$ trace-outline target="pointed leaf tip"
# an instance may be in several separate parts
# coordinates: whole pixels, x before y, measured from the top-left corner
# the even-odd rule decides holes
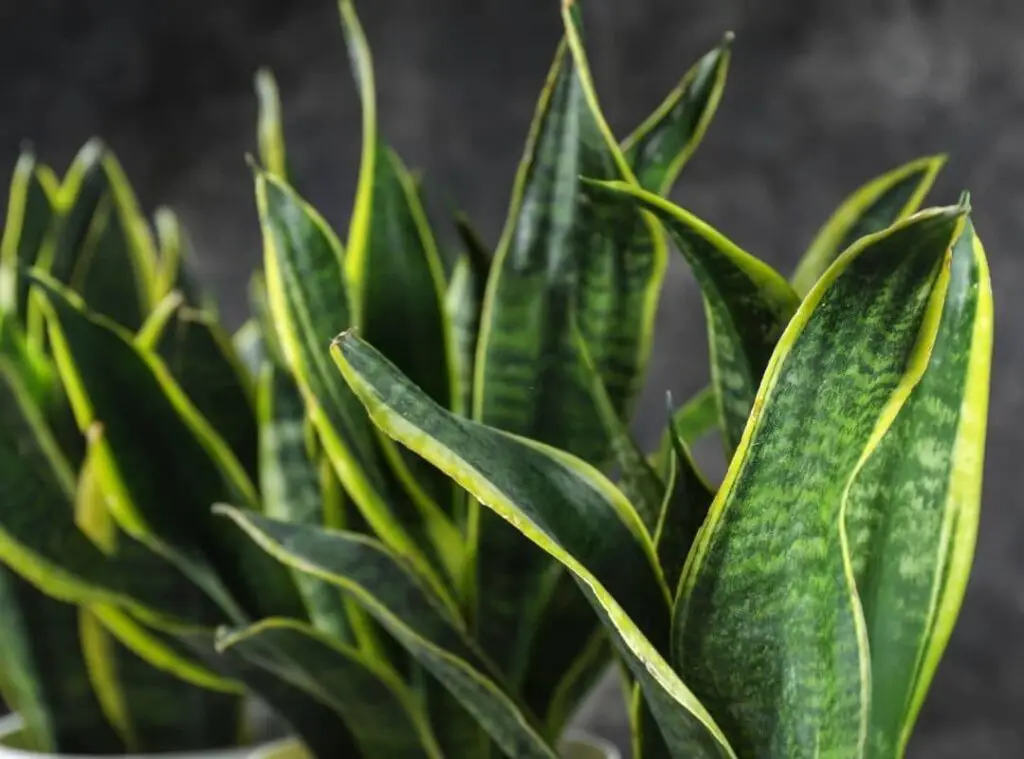
[[[722,49],[726,49],[730,48],[733,43],[735,39],[735,33],[731,30],[727,30],[723,35],[722,42],[721,40],[720,47]]]
[[[971,196],[970,191],[965,189],[961,193],[958,203],[958,207],[963,214],[970,214],[972,210],[971,201]]]

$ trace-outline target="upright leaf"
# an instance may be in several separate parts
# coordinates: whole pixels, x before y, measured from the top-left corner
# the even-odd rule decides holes
[[[734,450],[740,439],[763,373],[778,339],[799,304],[798,296],[779,274],[766,264],[743,251],[708,225],[677,206],[654,195],[624,183],[592,185],[594,194],[602,199],[654,213],[665,226],[694,273],[703,295],[708,325],[708,337],[711,350],[711,374],[728,451]]]
[[[432,536],[443,531],[447,516],[426,502],[408,498],[386,474],[373,431],[364,410],[338,375],[326,349],[332,336],[351,325],[348,293],[342,274],[341,246],[322,218],[288,187],[270,174],[257,174],[256,185],[257,201],[263,228],[266,280],[270,310],[285,362],[301,388],[308,413],[338,477],[368,523],[391,549],[411,559],[440,588],[444,584],[436,567],[444,566]]]
[[[677,586],[683,567],[700,529],[703,524],[715,494],[697,468],[676,417],[671,415],[667,429],[672,444],[667,459],[664,496],[654,536],[660,564],[670,588]]]
[[[363,148],[359,183],[354,206],[345,261],[354,324],[383,349],[439,402],[450,408],[459,401],[453,334],[444,305],[445,281],[443,265],[414,180],[396,154],[383,143],[378,132],[372,58],[368,44],[351,1],[343,0],[340,5],[342,26],[363,110]],[[386,440],[383,451],[401,484],[421,509],[453,514],[456,497],[450,483],[421,461],[395,448]],[[462,538],[454,533],[441,553],[455,550]]]
[[[933,184],[936,177],[946,160],[944,154],[917,159],[871,180],[846,198],[820,230],[799,263],[792,277],[793,286],[802,298],[813,286],[840,254],[861,237],[880,231],[916,211]]]
[[[270,553],[286,564],[337,585],[379,622],[428,671],[440,681],[489,734],[507,756],[528,759],[557,759],[552,749],[541,736],[533,718],[518,705],[494,679],[493,668],[478,651],[455,612],[406,565],[377,541],[360,535],[275,522],[249,513],[226,508],[221,510]]]
[[[459,385],[458,405],[452,408],[466,414],[472,407],[474,368],[483,298],[490,267],[490,253],[465,216],[461,215],[456,218],[456,225],[464,251],[457,259],[450,277],[445,299],[445,306],[453,333],[455,374]]]
[[[122,753],[125,747],[103,712],[93,690],[80,639],[75,607],[50,598],[0,564],[0,684],[0,697],[23,718],[25,748],[42,753],[63,754]]]
[[[730,47],[735,35],[728,31],[719,45],[705,55],[688,70],[678,85],[648,119],[635,130],[622,144],[622,149],[641,187],[662,196],[669,194],[681,170],[700,144],[717,110],[725,85],[730,59]]]
[[[157,235],[160,255],[155,276],[154,302],[158,303],[174,290],[180,292],[188,306],[213,314],[217,313],[216,302],[204,290],[197,280],[194,271],[195,267],[194,254],[187,235],[176,213],[170,208],[162,207],[157,209],[154,215],[154,223]]]
[[[154,323],[148,322],[139,337],[140,345],[161,357],[171,375],[196,409],[230,448],[250,479],[258,478],[257,453],[258,441],[253,383],[238,358],[231,340],[215,316],[183,304],[180,295],[172,294],[160,305],[166,307],[169,313],[155,312],[157,318]]]
[[[333,350],[342,372],[381,429],[447,473],[476,498],[514,526],[573,575],[610,635],[621,657],[639,683],[673,750],[675,759],[735,756],[708,714],[659,652],[667,649],[666,589],[657,566],[650,540],[626,499],[593,468],[566,453],[458,417],[434,404],[378,352],[349,333],[340,337]]]
[[[0,247],[0,311],[24,319],[27,302],[28,284],[21,271],[35,265],[45,238],[54,221],[58,187],[56,178],[47,167],[37,165],[34,155],[28,151],[23,151],[15,167],[8,196],[8,205]]]
[[[566,37],[558,52],[537,108],[525,154],[515,181],[508,219],[493,262],[482,311],[474,383],[474,419],[570,452],[594,464],[604,464],[611,450],[602,424],[592,412],[591,379],[577,357],[575,330],[581,332],[617,416],[628,419],[649,356],[655,310],[666,263],[665,242],[649,218],[619,207],[597,206],[582,190],[580,175],[633,181],[631,172],[600,111],[583,48],[578,8],[570,1],[563,10]],[[471,539],[477,560],[477,616],[480,637],[502,667],[529,660],[531,648],[546,645],[536,639],[536,623],[556,586],[550,582],[551,561],[533,548],[511,527],[487,510],[476,510]],[[562,631],[581,649],[595,630],[595,624]],[[566,613],[578,620],[584,607],[581,601]]]
[[[813,755],[860,756],[867,736],[870,678],[867,633],[854,582],[850,541],[844,522],[852,481],[878,435],[884,432],[918,378],[934,339],[937,318],[948,281],[948,249],[962,224],[963,208],[932,209],[856,244],[819,280],[788,327],[768,367],[743,439],[684,569],[675,609],[673,650],[675,666],[726,731],[740,755],[788,757]]]
[[[58,370],[71,399],[80,428],[87,431],[98,423],[104,433],[97,451],[97,472],[112,513],[126,532],[172,562],[209,593],[230,617],[287,613],[302,618],[303,609],[292,580],[284,569],[209,513],[213,503],[230,500],[254,506],[255,493],[239,462],[188,400],[159,358],[133,345],[122,332],[108,322],[87,312],[74,298],[52,281],[40,279],[37,299],[46,317]]]
[[[982,247],[969,221],[953,248],[950,280],[934,345],[922,377],[882,437],[876,441],[850,487],[846,518],[853,572],[863,609],[871,653],[871,713],[867,757],[903,756],[911,730],[957,616],[971,564],[978,524],[992,338],[991,284]]]
[[[177,580],[172,567],[154,576],[131,557],[109,559],[75,524],[72,500],[74,477],[57,444],[17,374],[5,361],[0,360],[0,541],[0,561],[57,600],[74,603],[104,603],[127,607],[149,618],[201,624],[209,620],[209,608],[198,613],[189,600],[165,591]]]
[[[265,169],[286,181],[290,181],[286,146],[282,121],[280,97],[276,80],[269,69],[263,68],[256,73],[254,81],[259,107],[257,133],[258,154]]]
[[[222,635],[218,641],[218,648],[232,650],[255,666],[259,666],[327,704],[342,717],[360,751],[359,755],[368,759],[442,759],[442,755],[421,708],[408,686],[390,669],[308,626],[287,619],[268,619],[247,628]]]

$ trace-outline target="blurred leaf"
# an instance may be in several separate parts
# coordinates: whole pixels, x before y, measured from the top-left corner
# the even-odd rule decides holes
[[[442,755],[424,714],[413,693],[394,671],[306,625],[285,619],[268,619],[242,630],[225,632],[218,638],[218,648],[232,650],[255,666],[263,668],[328,705],[342,717],[360,750],[359,756],[369,759],[441,759]]]
[[[327,522],[316,463],[310,457],[305,438],[305,410],[299,390],[290,375],[273,365],[267,365],[259,380],[259,405],[260,484],[265,514],[271,518],[292,523],[326,527]],[[293,572],[296,584],[304,599],[311,620],[317,628],[330,633],[343,642],[351,642],[351,635],[341,595],[335,587],[316,578],[299,572]]]
[[[106,718],[92,689],[87,665],[83,656],[75,607],[50,598],[0,564],[0,658],[0,696],[24,719],[26,748],[34,752],[58,754],[115,754],[124,752],[125,746]],[[4,461],[5,468],[12,462]]]
[[[363,536],[271,521],[253,514],[225,508],[221,511],[233,520],[262,547],[286,564],[335,584],[353,598],[413,655],[421,665],[443,683],[509,757],[556,759],[554,752],[541,736],[532,717],[519,706],[493,678],[492,668],[477,650],[456,612],[431,590],[414,571],[377,541]]]
[[[798,265],[792,277],[793,287],[801,297],[805,296],[838,256],[860,238],[882,230],[916,211],[933,184],[936,177],[947,159],[943,154],[915,160],[875,178],[858,189],[843,201],[818,233]]]
[[[214,299],[207,294],[195,277],[193,252],[186,233],[176,213],[171,208],[161,207],[155,212],[154,219],[160,251],[158,266],[155,276],[154,302],[158,303],[173,291],[179,291],[184,297],[185,303],[191,307],[216,315],[217,307]]]
[[[288,165],[286,146],[282,122],[281,105],[278,87],[272,71],[262,67],[255,75],[254,82],[259,108],[257,134],[258,151],[261,162],[267,171],[280,177],[286,181],[291,181]]]
[[[712,385],[715,389],[727,450],[730,454],[739,442],[763,373],[776,343],[799,304],[798,296],[780,275],[766,264],[740,249],[708,225],[682,209],[652,194],[624,183],[592,183],[592,192],[603,201],[629,206],[655,214],[664,225],[689,264],[702,291],[707,317],[711,362]]]
[[[654,458],[655,465],[662,472],[671,460],[673,448],[672,428],[688,448],[718,426],[718,405],[716,396],[712,387],[706,387],[693,396],[671,415],[671,424],[667,425]]]
[[[622,149],[641,187],[662,196],[670,192],[681,170],[700,144],[717,110],[725,84],[730,60],[733,35],[730,31],[723,38],[720,44],[702,57],[695,65],[688,70],[679,84],[649,118],[623,142]]]
[[[257,451],[258,441],[253,383],[235,352],[231,339],[214,316],[183,304],[181,294],[171,293],[153,313],[158,316],[155,323],[147,322],[136,343],[144,349],[153,351],[162,358],[168,371],[197,410],[229,447],[252,481],[258,477]]]
[[[960,207],[929,210],[856,244],[819,280],[788,327],[771,360],[740,445],[684,569],[675,609],[673,650],[675,666],[730,737],[739,754],[786,758],[807,753],[809,735],[821,755],[859,756],[867,734],[870,679],[867,635],[854,581],[850,542],[844,524],[851,484],[880,431],[884,431],[918,380],[934,339],[937,317],[948,282],[948,249],[963,223]]]
[[[333,336],[350,325],[349,300],[343,276],[341,246],[322,218],[288,187],[269,174],[256,175],[257,202],[263,228],[267,285],[270,311],[287,367],[299,384],[311,420],[342,484],[377,535],[393,550],[414,562],[440,593],[446,593],[439,569],[444,565],[434,536],[457,530],[445,514],[428,503],[407,498],[395,482],[389,479],[377,448],[377,436],[360,405],[332,365],[326,348]]]
[[[120,330],[102,318],[88,313],[77,300],[54,282],[37,277],[39,285],[34,294],[45,314],[57,366],[82,430],[99,425],[103,436],[97,448],[96,470],[111,512],[123,530],[177,566],[216,601],[230,619],[286,613],[301,618],[304,609],[288,572],[210,514],[211,504],[231,500],[248,505],[256,505],[255,490],[236,458],[189,401],[158,357],[133,345]]]
[[[31,151],[23,150],[15,167],[9,192],[7,211],[0,248],[0,312],[24,319],[26,310],[28,285],[23,272],[36,264],[45,237],[54,222],[58,186],[56,178],[48,167],[38,165]]]
[[[887,428],[876,433],[849,491],[845,519],[849,536],[852,567],[863,610],[871,654],[871,710],[867,757],[902,756],[918,713],[955,622],[971,566],[978,525],[992,342],[991,286],[983,248],[968,221],[953,249],[950,279],[931,356],[914,356],[928,362],[919,381]]]
[[[349,333],[339,338],[332,350],[347,381],[367,407],[372,419],[383,431],[442,469],[487,507],[506,520],[570,572],[610,634],[620,656],[641,685],[663,731],[671,736],[676,759],[735,756],[707,713],[674,672],[660,651],[668,651],[668,592],[656,563],[653,546],[639,518],[624,496],[596,470],[570,454],[457,417],[433,403],[378,352]]]

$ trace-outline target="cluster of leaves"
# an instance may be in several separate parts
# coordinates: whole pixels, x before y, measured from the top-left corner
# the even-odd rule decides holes
[[[502,236],[492,256],[463,217],[457,220],[464,251],[446,267],[415,180],[378,134],[371,55],[350,0],[340,0],[342,25],[363,107],[363,154],[346,245],[292,186],[274,81],[261,73],[257,202],[264,239],[264,272],[252,281],[253,319],[230,341],[180,263],[181,234],[165,214],[156,246],[109,154],[99,162],[109,196],[108,235],[79,222],[74,169],[58,191],[48,172],[28,168],[4,238],[0,559],[14,571],[0,575],[0,631],[6,651],[0,684],[41,744],[70,751],[62,720],[95,720],[94,751],[144,747],[156,720],[199,707],[223,730],[243,688],[272,706],[315,757],[556,757],[559,736],[577,704],[609,662],[619,663],[630,695],[637,758],[900,756],[962,600],[977,524],[991,341],[991,296],[983,251],[970,223],[968,203],[916,212],[943,161],[923,158],[874,180],[853,194],[824,226],[790,281],[666,198],[709,125],[725,85],[730,38],[702,58],[647,121],[620,143],[602,117],[584,52],[578,6],[564,3],[565,34],[540,99]],[[693,272],[704,299],[710,347],[711,387],[670,414],[662,448],[648,457],[632,441],[627,427],[647,365],[670,239]],[[718,426],[731,462],[723,484],[713,488],[691,458],[689,445]],[[61,628],[59,668],[38,629],[59,612],[80,621]],[[133,672],[174,673],[185,695],[154,685],[139,699]],[[64,709],[72,697],[89,701],[93,711]],[[27,211],[48,198],[43,222]]]

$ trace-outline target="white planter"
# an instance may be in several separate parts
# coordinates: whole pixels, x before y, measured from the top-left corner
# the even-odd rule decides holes
[[[581,731],[569,730],[559,745],[560,754],[565,759],[622,759],[621,753],[615,746],[604,740]],[[310,759],[309,755],[295,739],[286,739],[259,749],[249,755],[248,759]]]
[[[87,757],[76,755],[39,753],[19,748],[18,738],[22,727],[21,719],[16,715],[0,716],[0,759],[98,759],[94,756]],[[247,747],[187,753],[170,753],[121,755],[132,759],[247,759],[254,751],[253,747]]]

